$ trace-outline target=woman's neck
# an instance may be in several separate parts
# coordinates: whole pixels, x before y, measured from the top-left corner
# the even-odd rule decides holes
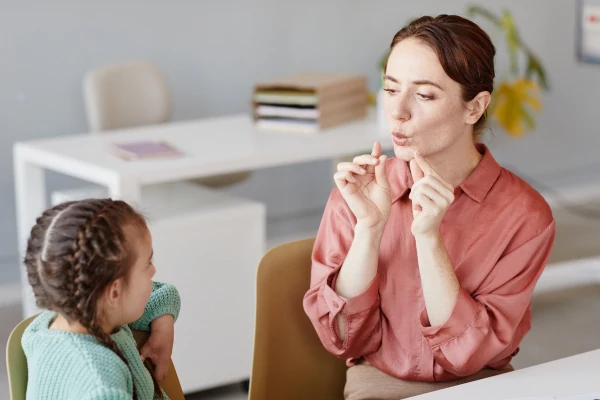
[[[456,143],[453,147],[446,149],[440,153],[427,156],[426,159],[435,171],[439,174],[449,183],[455,188],[459,185],[471,174],[481,160],[482,156],[472,142],[467,144],[463,143]]]

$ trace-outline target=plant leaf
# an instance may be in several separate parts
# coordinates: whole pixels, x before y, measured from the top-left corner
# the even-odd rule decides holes
[[[535,120],[530,111],[541,111],[541,102],[537,96],[539,89],[536,83],[527,79],[518,79],[512,82],[503,82],[495,93],[494,106],[491,110],[493,118],[512,136],[519,137],[527,130],[535,129]]]
[[[507,43],[509,55],[511,72],[515,77],[519,75],[518,66],[518,53],[520,46],[520,42],[519,37],[515,23],[511,13],[508,11],[503,11],[501,19],[501,25],[505,32],[505,38]]]
[[[499,18],[491,12],[483,7],[479,6],[469,6],[467,10],[467,16],[471,17],[480,16],[489,21],[495,25],[499,28],[501,28],[501,22]]]
[[[536,76],[538,85],[544,90],[548,90],[549,86],[547,82],[545,70],[540,61],[528,48],[525,52],[527,56],[527,64],[525,74],[526,79],[531,79],[534,75]]]

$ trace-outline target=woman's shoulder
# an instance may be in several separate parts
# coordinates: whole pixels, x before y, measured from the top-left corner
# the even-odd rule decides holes
[[[349,212],[351,213],[347,204],[341,192],[338,187],[334,187],[331,191],[328,199],[326,205],[326,211],[334,212],[340,214],[345,215]]]
[[[505,168],[502,168],[497,181],[493,188],[495,197],[499,197],[503,198],[503,203],[515,209],[515,215],[520,215],[529,220],[535,221],[538,225],[546,227],[554,221],[552,210],[548,202],[544,196],[529,183],[515,173]]]

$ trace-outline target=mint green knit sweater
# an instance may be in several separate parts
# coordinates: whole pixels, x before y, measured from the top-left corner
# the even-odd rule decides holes
[[[124,326],[117,332],[111,336],[128,360],[131,372],[124,363],[113,351],[98,343],[93,336],[48,329],[55,316],[55,312],[43,311],[26,329],[22,338],[22,346],[27,358],[28,372],[27,400],[131,400],[134,380],[139,400],[155,399],[152,378],[142,362],[130,329],[150,331],[150,323],[159,316],[170,314],[176,319],[180,310],[180,298],[175,286],[154,282],[151,297],[141,318],[128,326]]]

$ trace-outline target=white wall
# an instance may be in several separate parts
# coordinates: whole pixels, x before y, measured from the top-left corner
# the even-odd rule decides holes
[[[117,60],[140,57],[152,60],[165,70],[172,86],[175,102],[174,119],[180,120],[247,111],[253,82],[260,79],[302,70],[328,70],[368,74],[371,90],[376,88],[378,78],[377,63],[395,32],[411,17],[424,14],[463,13],[468,2],[459,0],[381,1],[354,0],[304,1],[284,0],[188,1],[111,0],[90,2],[60,0],[50,1],[5,1],[0,2],[0,246],[0,283],[18,280],[12,170],[12,144],[17,141],[86,131],[80,84],[81,78],[87,68]],[[544,110],[536,132],[521,140],[506,140],[502,132],[497,132],[492,145],[499,160],[519,167],[523,171],[556,187],[600,175],[597,153],[600,143],[597,127],[599,119],[597,94],[600,88],[600,66],[580,65],[575,58],[575,2],[562,0],[494,1],[479,1],[497,11],[507,6],[513,11],[525,39],[541,57],[547,66],[553,90],[544,100]],[[329,162],[257,172],[249,183],[233,190],[267,202],[271,215],[279,215],[322,207],[330,189]],[[75,181],[49,174],[49,189],[72,185]],[[499,60],[502,65],[504,48],[499,46]],[[310,182],[314,190],[308,192],[303,182]]]

